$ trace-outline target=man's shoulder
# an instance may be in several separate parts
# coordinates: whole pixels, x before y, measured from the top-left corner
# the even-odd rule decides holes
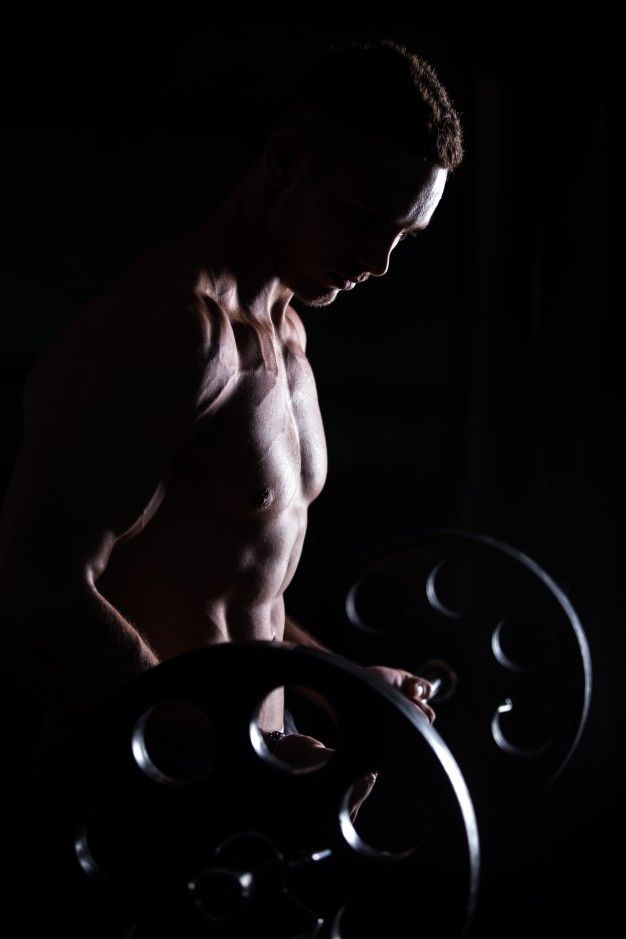
[[[31,364],[27,384],[30,395],[43,385],[56,389],[80,389],[90,394],[116,384],[158,408],[168,398],[180,396],[195,400],[200,414],[212,409],[222,396],[236,361],[232,334],[221,310],[206,297],[188,269],[180,267],[175,256],[152,246],[138,254],[110,285],[90,300],[68,321],[55,340],[38,354]]]
[[[198,363],[207,364],[228,358],[226,346],[232,341],[232,331],[224,311],[212,296],[211,285],[206,273],[179,246],[176,241],[160,241],[149,245],[140,251],[117,279],[112,283],[107,297],[98,298],[103,306],[110,305],[112,311],[118,310],[121,316],[115,324],[116,330],[127,328],[138,342],[146,342],[149,348],[165,345],[172,352],[178,351],[185,355],[196,355]]]

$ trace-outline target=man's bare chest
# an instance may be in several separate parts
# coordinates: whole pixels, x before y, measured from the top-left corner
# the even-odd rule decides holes
[[[286,509],[294,503],[310,503],[323,488],[327,471],[326,443],[313,374],[307,359],[276,348],[276,368],[268,368],[263,364],[241,371],[233,381],[229,394],[209,419],[199,422],[192,439],[176,457],[169,482],[170,506],[182,510],[185,505],[196,513],[217,508],[222,512],[242,516]]]

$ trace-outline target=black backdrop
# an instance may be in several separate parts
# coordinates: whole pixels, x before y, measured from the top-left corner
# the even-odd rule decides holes
[[[4,212],[0,411],[3,441],[0,483],[6,484],[21,435],[21,387],[29,363],[76,309],[112,278],[139,248],[200,219],[246,166],[249,128],[268,94],[328,43],[342,39],[391,37],[433,62],[463,117],[467,156],[451,181],[427,235],[392,262],[389,274],[317,311],[295,304],[305,320],[329,449],[329,473],[325,490],[311,507],[308,536],[299,569],[286,595],[291,613],[306,619],[306,595],[334,562],[380,538],[433,524],[467,528],[500,538],[538,560],[567,592],[588,634],[594,666],[594,696],[582,744],[552,797],[560,812],[559,845],[569,861],[551,885],[562,901],[584,891],[588,911],[601,922],[617,906],[621,870],[608,857],[622,842],[623,700],[622,696],[624,527],[623,379],[617,298],[618,174],[616,139],[622,117],[617,26],[597,4],[592,17],[524,4],[497,15],[489,9],[427,11],[414,4],[399,12],[315,3],[292,9],[279,4],[141,15],[94,12],[65,15],[24,12],[3,18],[2,97]]]

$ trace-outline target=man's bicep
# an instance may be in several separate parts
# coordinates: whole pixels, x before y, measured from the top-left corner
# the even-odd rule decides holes
[[[90,579],[105,566],[115,541],[136,523],[152,500],[165,488],[172,457],[195,421],[204,383],[202,357],[206,352],[190,341],[194,337],[173,336],[170,345],[149,343],[133,352],[132,346],[110,356],[95,349],[58,347],[51,361],[25,389],[24,435],[6,504],[15,577],[78,577]]]
[[[104,426],[97,436],[88,428],[76,427],[77,433],[71,442],[61,436],[52,448],[50,439],[23,442],[16,468],[16,477],[11,492],[18,515],[14,529],[13,554],[21,560],[23,572],[43,576],[48,572],[56,577],[91,579],[96,570],[102,570],[116,541],[135,524],[151,501],[167,481],[168,451],[139,424],[134,427],[126,414],[111,434]]]

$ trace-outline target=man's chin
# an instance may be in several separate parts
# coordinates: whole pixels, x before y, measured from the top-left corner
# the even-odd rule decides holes
[[[339,292],[338,288],[330,286],[326,286],[321,291],[319,288],[315,291],[311,290],[294,290],[294,297],[304,305],[308,307],[316,308],[328,306],[334,302]]]

